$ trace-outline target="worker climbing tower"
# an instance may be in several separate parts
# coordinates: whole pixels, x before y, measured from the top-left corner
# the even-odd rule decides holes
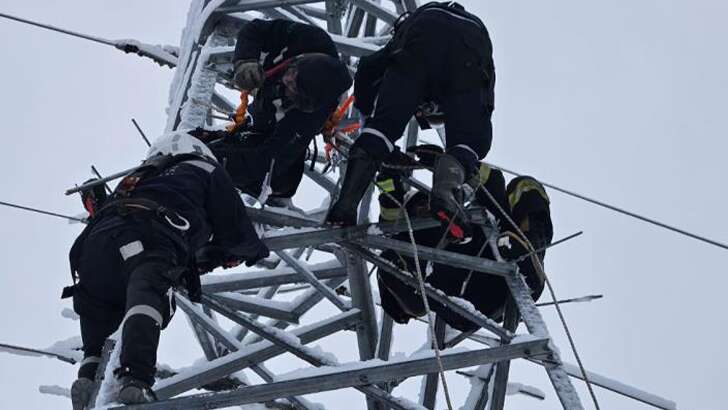
[[[182,291],[175,294],[177,306],[187,317],[207,361],[172,373],[158,369],[159,379],[154,388],[158,401],[129,407],[141,409],[212,409],[256,403],[272,408],[317,409],[301,395],[350,388],[360,391],[361,402],[348,404],[348,408],[373,410],[460,407],[467,410],[504,408],[511,360],[524,359],[546,371],[558,401],[565,410],[585,408],[571,380],[580,379],[591,385],[604,387],[658,408],[673,409],[673,403],[631,388],[624,388],[600,376],[563,361],[515,263],[495,261],[392,239],[393,234],[436,226],[437,221],[427,219],[371,224],[368,218],[374,187],[370,188],[361,206],[359,226],[343,228],[321,226],[325,210],[304,210],[250,205],[248,211],[273,255],[259,264],[256,271],[203,276],[201,304],[191,302]],[[419,6],[417,0],[192,0],[179,47],[159,47],[128,40],[108,43],[126,52],[135,53],[176,69],[170,91],[166,131],[198,128],[221,129],[233,119],[237,106],[220,90],[232,88],[232,61],[237,30],[252,18],[282,18],[326,28],[353,72],[359,57],[374,52],[387,42],[396,17]],[[394,322],[378,306],[369,282],[373,268],[387,271],[418,290],[423,285],[426,295],[482,328],[476,332],[457,332],[430,313],[431,349],[396,359],[390,356]],[[502,325],[488,318],[461,299],[448,297],[380,256],[379,251],[389,249],[406,256],[505,278],[513,299],[507,303]],[[342,156],[333,159],[313,149],[304,174],[334,199],[340,183],[330,176],[345,173],[346,159]],[[111,374],[120,349],[112,338],[106,344],[96,378],[99,384],[93,400],[94,407],[114,408],[116,381]],[[359,362],[341,364],[333,355],[306,345],[326,337],[336,337],[345,332],[355,332]],[[449,396],[442,376],[454,371],[471,379],[472,391],[467,399]],[[285,354],[294,355],[304,369],[283,376],[273,373],[264,362]],[[420,398],[398,397],[395,389],[404,379],[422,377]],[[326,299],[335,309],[325,319],[300,325],[307,312]],[[470,218],[491,236],[498,231],[485,215],[474,210]],[[266,384],[248,385],[232,376],[243,369],[255,372]],[[417,144],[418,126],[414,120],[406,130],[405,148]],[[483,346],[474,350],[450,349],[468,339]],[[429,191],[427,185],[410,176],[406,182],[414,189]],[[445,390],[446,404],[435,405],[441,385]],[[358,120],[350,109],[341,123],[352,124]],[[339,133],[340,149],[345,150],[351,139]],[[313,252],[322,262],[306,262]],[[238,325],[226,328],[218,317]],[[515,333],[522,321],[526,334]]]

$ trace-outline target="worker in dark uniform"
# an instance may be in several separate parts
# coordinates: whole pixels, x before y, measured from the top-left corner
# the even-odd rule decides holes
[[[242,90],[253,92],[254,98],[250,111],[252,121],[242,134],[223,139],[221,143],[210,145],[213,152],[226,167],[237,187],[253,196],[259,196],[265,177],[272,170],[270,182],[274,197],[289,198],[295,193],[302,177],[306,148],[335,109],[342,94],[352,86],[352,80],[347,67],[339,58],[336,47],[327,33],[319,27],[283,20],[253,20],[243,26],[238,35],[234,58],[234,84]]]
[[[462,185],[478,170],[479,162],[491,148],[491,114],[494,108],[494,94],[495,74],[492,58],[492,45],[486,28],[479,18],[465,11],[463,7],[454,2],[432,2],[424,5],[395,25],[395,32],[389,43],[379,51],[360,60],[355,79],[355,105],[366,119],[361,133],[350,150],[346,174],[340,195],[329,214],[328,221],[337,225],[350,225],[356,223],[357,206],[384,158],[393,151],[394,144],[401,136],[408,122],[416,113],[419,107],[435,105],[443,116],[447,138],[446,154],[439,157],[435,165],[431,203],[433,215],[445,224],[456,223],[462,231],[467,231],[467,219],[462,211]]]
[[[75,242],[70,252],[71,267],[75,285],[64,290],[64,297],[73,296],[74,309],[79,314],[84,358],[72,388],[73,409],[84,409],[93,388],[93,381],[105,339],[121,327],[120,367],[113,372],[121,379],[122,386],[118,400],[125,404],[152,401],[157,348],[161,329],[167,325],[174,311],[173,288],[186,285],[190,299],[198,299],[200,290],[199,275],[220,266],[231,267],[243,262],[250,266],[269,254],[267,247],[260,241],[229,176],[202,142],[185,132],[175,132],[161,137],[151,147],[147,159],[138,170],[123,179],[108,199],[91,201],[84,195],[84,204],[91,212],[90,223]]]
[[[503,173],[482,163],[478,173],[468,183],[476,192],[474,204],[483,207],[496,218],[503,233],[497,242],[500,255],[507,260],[515,260],[528,252],[523,240],[517,237],[502,211],[511,212],[516,209],[515,219],[528,238],[542,238],[541,245],[550,244],[552,232],[544,227],[551,227],[548,199],[542,186],[533,178],[509,184],[507,191]],[[509,294],[508,286],[501,277],[454,267],[444,264],[434,263],[425,282],[451,296],[465,299],[483,314],[495,320],[502,320],[503,310]],[[397,202],[405,202],[408,215],[413,218],[429,215],[429,201],[426,194],[419,192],[405,192],[398,176],[386,169],[377,177],[377,184],[383,192],[379,197],[381,212],[380,216],[382,221],[394,221],[403,217]],[[398,323],[406,323],[412,318],[422,316],[426,313],[422,299],[419,293],[381,268],[377,275],[383,309]],[[495,257],[483,231],[475,228],[471,240],[466,243],[449,243],[444,250],[494,260]],[[535,260],[528,258],[517,264],[531,290],[534,300],[538,299],[545,283]],[[430,298],[430,307],[452,327],[464,331],[476,330],[478,326]],[[415,242],[421,246],[437,247],[444,233],[442,227],[414,231]],[[415,266],[414,259],[386,249],[381,255],[407,271],[414,272]],[[410,242],[409,233],[397,234],[394,239]],[[420,265],[425,276],[427,261],[421,260]],[[541,252],[537,256],[542,263],[545,252]],[[507,193],[513,207],[506,201]],[[485,190],[477,188],[481,183]],[[491,197],[498,203],[497,207]]]

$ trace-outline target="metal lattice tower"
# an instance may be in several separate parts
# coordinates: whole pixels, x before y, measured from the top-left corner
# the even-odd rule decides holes
[[[185,313],[208,362],[171,375],[158,370],[161,380],[154,386],[158,402],[128,407],[143,409],[210,409],[262,402],[272,408],[314,409],[301,395],[352,387],[364,394],[360,403],[351,407],[372,410],[434,408],[439,384],[437,358],[430,353],[404,359],[390,359],[393,321],[374,304],[368,270],[374,267],[385,270],[412,286],[418,285],[414,278],[379,256],[378,250],[389,249],[410,257],[416,252],[413,244],[388,237],[408,229],[404,222],[372,224],[367,219],[374,189],[370,189],[361,205],[359,226],[348,228],[322,228],[323,212],[248,207],[249,216],[262,230],[265,243],[275,255],[260,263],[260,271],[203,278],[202,304],[191,303],[182,291],[175,294],[178,308]],[[261,14],[269,18],[283,18],[326,28],[353,71],[358,57],[374,52],[388,40],[392,24],[401,13],[417,8],[418,0],[193,0],[179,48],[151,46],[133,41],[106,42],[127,52],[134,52],[176,70],[170,92],[167,131],[219,125],[217,113],[231,114],[236,108],[216,87],[231,88],[232,62],[236,34],[241,25]],[[584,378],[578,367],[562,362],[539,311],[514,263],[499,262],[417,245],[416,251],[421,259],[504,277],[513,297],[506,307],[504,324],[500,325],[455,298],[450,298],[428,286],[427,295],[483,328],[475,333],[446,333],[445,321],[435,320],[436,343],[442,350],[441,365],[449,371],[493,363],[487,374],[462,371],[458,373],[483,381],[474,384],[467,410],[486,409],[503,410],[511,359],[526,359],[546,371],[563,409],[584,408],[570,378]],[[356,332],[359,365],[341,365],[330,356],[305,345],[344,331]],[[119,350],[111,338],[104,347],[103,360],[97,375],[98,389],[94,397],[97,406],[106,406],[115,382],[110,375]],[[264,362],[289,352],[309,367],[296,377],[280,377],[268,369]],[[306,167],[305,174],[332,198],[336,196],[339,184],[322,171],[323,158],[312,156],[313,165]],[[593,383],[662,409],[672,408],[668,401],[635,390],[611,388],[599,375],[589,373]],[[393,388],[407,378],[423,376],[423,392],[420,403],[392,395]],[[297,327],[300,318],[325,298],[339,310],[317,322]],[[267,383],[246,386],[230,375],[245,369],[253,371]],[[447,350],[468,338],[488,347],[475,350]],[[311,265],[300,258],[313,251],[328,256],[329,261]],[[416,123],[410,123],[404,145],[416,145],[418,134]],[[496,231],[481,214],[472,213],[473,222],[492,232]],[[433,220],[412,220],[413,230],[436,226]],[[293,302],[276,301],[283,291],[300,292]],[[218,324],[217,315],[240,325],[230,330]],[[427,186],[410,177],[409,183],[414,189],[428,190]],[[529,334],[515,335],[519,320],[524,323]],[[183,395],[203,386],[212,392]],[[343,283],[346,291],[336,292]],[[345,159],[338,166],[345,170]]]

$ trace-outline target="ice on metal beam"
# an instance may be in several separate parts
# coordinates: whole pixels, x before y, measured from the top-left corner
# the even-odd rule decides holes
[[[344,368],[336,367],[311,370],[310,375],[268,384],[244,387],[231,392],[217,393],[207,393],[141,405],[127,407],[127,409],[165,409],[174,408],[197,409],[212,409],[266,401],[290,395],[300,395],[356,386],[364,386],[399,378],[403,378],[438,371],[437,359],[430,353],[421,358],[409,358],[383,363],[377,360],[371,362],[358,362]],[[443,367],[448,370],[523,357],[530,357],[548,354],[547,339],[534,340],[493,348],[464,352],[443,352],[441,359]]]
[[[257,315],[286,321],[291,323],[298,324],[298,316],[293,313],[291,304],[287,302],[281,302],[273,300],[268,300],[262,299],[252,296],[247,296],[231,292],[225,293],[218,293],[213,296],[215,299],[236,310]]]
[[[380,5],[368,0],[351,0],[354,5],[364,10],[368,13],[378,18],[390,25],[394,23],[398,17],[395,13],[385,8]]]
[[[270,286],[304,282],[300,275],[291,267],[287,267],[274,270],[268,270],[220,275],[207,275],[202,277],[202,291],[208,293],[213,293],[231,291],[238,291],[248,289],[252,289]],[[346,273],[345,268],[339,264],[336,260],[307,266],[312,271],[316,278],[321,280],[334,278],[345,277]]]
[[[157,396],[161,399],[171,397],[207,384],[246,368],[255,363],[259,363],[284,353],[284,349],[268,341],[260,341],[260,342],[248,345],[238,351],[195,367],[187,371],[183,371],[172,377],[159,381],[154,388]],[[296,337],[303,343],[309,343],[335,333],[341,330],[349,328],[358,322],[361,313],[354,309],[310,325],[297,328],[291,331],[292,335]]]
[[[450,266],[482,272],[501,276],[505,276],[513,273],[515,269],[512,264],[493,261],[488,259],[471,256],[424,246],[418,244],[417,249],[417,253],[420,258],[438,263],[446,264]],[[389,249],[401,254],[412,257],[414,256],[414,249],[411,243],[382,237],[375,235],[368,235],[365,239],[357,241],[366,246],[379,249]]]

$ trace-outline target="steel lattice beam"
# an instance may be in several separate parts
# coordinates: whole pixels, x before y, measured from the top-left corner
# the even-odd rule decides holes
[[[399,378],[404,378],[438,371],[437,359],[433,357],[404,360],[387,364],[364,365],[359,368],[341,370],[334,367],[328,371],[324,370],[318,374],[261,385],[244,387],[231,392],[219,393],[208,393],[153,403],[124,407],[131,410],[174,409],[212,409],[266,401],[292,394],[299,395],[356,386],[364,386]],[[494,348],[463,352],[446,352],[442,354],[442,364],[445,369],[449,370],[524,357],[548,355],[548,339],[536,339]]]

